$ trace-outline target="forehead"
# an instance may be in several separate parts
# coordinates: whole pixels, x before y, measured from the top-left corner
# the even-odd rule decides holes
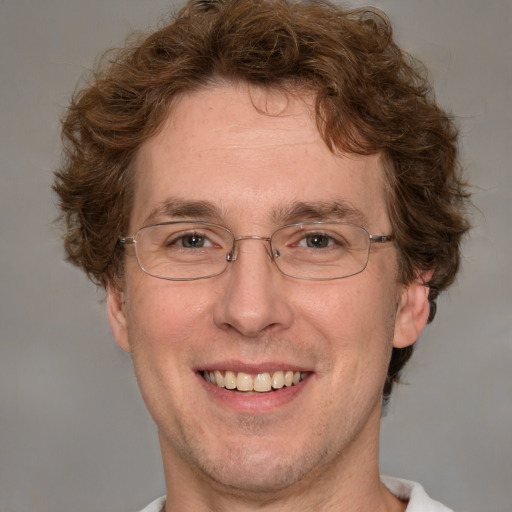
[[[291,95],[244,85],[226,85],[187,93],[178,99],[159,133],[142,146],[136,158],[134,200],[130,224],[134,229],[150,222],[165,221],[166,205],[174,200],[181,203],[202,202],[212,205],[220,222],[227,222],[231,216],[237,220],[268,221],[264,216],[276,218],[276,212],[282,211],[299,202],[304,203],[342,204],[361,213],[361,218],[378,218],[386,213],[382,163],[380,156],[335,155],[327,148],[318,131],[314,117],[314,99],[307,95]]]

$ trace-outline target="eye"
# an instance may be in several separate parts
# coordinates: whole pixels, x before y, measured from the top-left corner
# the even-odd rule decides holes
[[[301,239],[297,245],[299,246],[311,248],[323,248],[334,245],[336,243],[334,239],[327,235],[319,233],[311,233]]]
[[[195,233],[187,235],[180,238],[179,240],[182,246],[188,248],[202,248],[206,246],[211,245],[205,237]]]
[[[188,249],[196,249],[213,247],[213,243],[211,242],[209,238],[199,233],[194,232],[192,233],[187,233],[176,235],[166,241],[166,246],[177,246],[182,247]]]

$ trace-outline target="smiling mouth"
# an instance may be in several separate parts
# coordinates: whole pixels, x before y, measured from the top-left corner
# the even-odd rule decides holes
[[[200,372],[203,378],[208,382],[218,387],[233,391],[265,393],[296,385],[303,381],[311,372],[290,371],[280,371],[259,373],[255,375],[243,372],[223,371],[207,371],[205,370]]]

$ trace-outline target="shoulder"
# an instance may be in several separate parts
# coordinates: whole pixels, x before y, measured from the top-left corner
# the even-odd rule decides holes
[[[385,476],[381,476],[382,483],[396,496],[401,499],[408,500],[410,501],[405,512],[453,512],[449,508],[434,500],[429,497],[422,486],[418,483],[392,477]]]
[[[163,512],[165,503],[165,496],[163,496],[150,503],[149,505],[140,511],[141,512]]]

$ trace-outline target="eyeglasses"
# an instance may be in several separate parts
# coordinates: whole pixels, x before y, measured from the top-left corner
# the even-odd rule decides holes
[[[203,279],[214,277],[225,271],[229,265],[237,259],[237,242],[244,240],[259,240],[269,243],[269,257],[283,274],[293,278],[309,280],[330,280],[350,277],[363,271],[367,267],[371,243],[385,243],[393,241],[393,235],[372,235],[363,227],[347,223],[325,222],[299,223],[286,225],[276,229],[270,237],[254,236],[245,236],[235,237],[231,231],[222,226],[202,221],[188,222],[177,221],[151,225],[140,228],[133,237],[120,237],[119,241],[124,246],[133,245],[139,266],[146,273],[157,278],[180,281]]]

